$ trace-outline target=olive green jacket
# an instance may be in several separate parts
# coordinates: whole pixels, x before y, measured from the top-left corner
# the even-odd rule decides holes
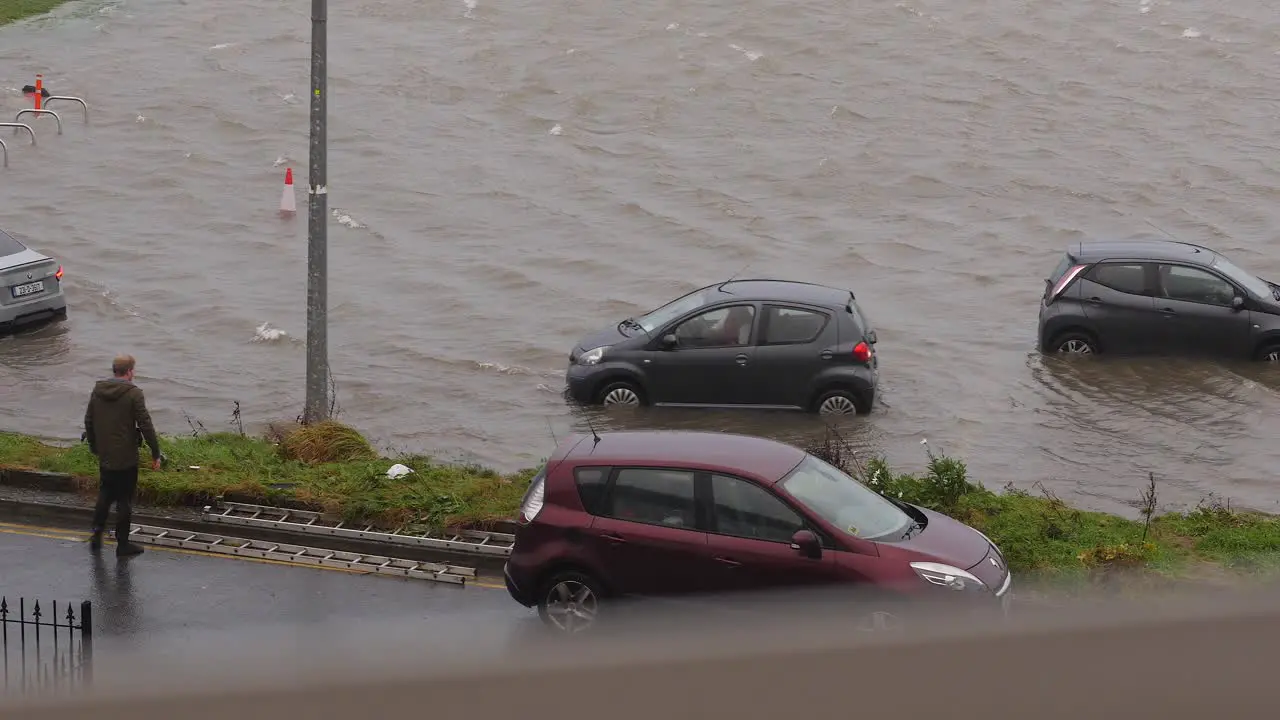
[[[139,465],[139,450],[145,437],[153,459],[161,458],[158,438],[145,403],[143,391],[131,382],[120,378],[111,378],[97,382],[91,394],[84,421],[86,439],[92,452],[98,457],[102,468],[108,470],[125,470]]]

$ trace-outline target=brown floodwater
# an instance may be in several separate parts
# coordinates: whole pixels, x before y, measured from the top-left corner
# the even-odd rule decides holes
[[[573,2],[380,0],[330,6],[330,358],[343,418],[385,445],[512,468],[530,465],[585,419],[560,398],[567,352],[581,334],[739,272],[850,286],[879,327],[884,403],[844,431],[862,446],[910,469],[924,464],[922,443],[967,459],[973,476],[990,486],[1042,484],[1064,498],[1106,510],[1123,510],[1152,471],[1168,507],[1193,504],[1207,494],[1274,511],[1280,374],[1266,368],[1164,360],[1062,363],[1035,354],[1036,310],[1045,277],[1068,242],[1163,231],[1215,246],[1265,277],[1280,277],[1275,241],[1280,209],[1275,132],[1280,106],[1280,12],[1263,0],[985,2],[926,0],[858,6],[813,2],[658,2],[624,7]],[[91,124],[63,104],[64,135],[39,118],[37,148],[8,135],[10,168],[0,171],[0,224],[63,261],[71,309],[68,322],[0,340],[0,427],[77,438],[88,389],[116,352],[131,352],[162,431],[187,432],[187,415],[211,430],[227,429],[234,401],[252,425],[297,416],[303,400],[309,3],[239,0],[213,3],[91,0],[66,6],[51,18],[0,29],[0,111],[28,106],[18,89],[42,72],[51,91],[87,99]],[[822,432],[815,418],[786,414],[659,410],[626,416],[592,415],[599,427],[712,427],[803,440]],[[286,166],[298,174],[300,214],[284,221],[276,213]]]

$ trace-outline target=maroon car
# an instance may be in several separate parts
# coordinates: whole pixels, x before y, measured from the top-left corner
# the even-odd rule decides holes
[[[526,607],[536,607],[543,620],[556,629],[573,632],[592,626],[603,600],[627,596],[664,596],[841,584],[874,589],[895,597],[956,597],[1006,605],[1011,578],[1001,553],[983,534],[944,515],[880,495],[833,466],[795,447],[762,438],[716,432],[648,431],[574,437],[563,442],[532,481],[523,502],[514,548],[504,570],[510,596]]]

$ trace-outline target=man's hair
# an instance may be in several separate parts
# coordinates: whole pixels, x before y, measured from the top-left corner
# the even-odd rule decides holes
[[[112,365],[113,374],[117,377],[122,377],[135,368],[136,361],[134,357],[130,355],[119,355],[114,358]]]

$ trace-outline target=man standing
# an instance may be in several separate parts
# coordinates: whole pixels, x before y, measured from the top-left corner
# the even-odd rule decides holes
[[[94,514],[91,550],[100,550],[110,506],[116,504],[117,557],[129,557],[143,553],[143,548],[129,541],[131,525],[131,506],[136,491],[139,467],[139,451],[144,437],[151,451],[153,469],[160,470],[161,456],[157,435],[145,403],[143,391],[133,383],[135,360],[131,355],[122,355],[115,358],[112,365],[113,377],[97,382],[91,394],[84,421],[86,439],[92,452],[98,457],[100,466],[100,491]]]

